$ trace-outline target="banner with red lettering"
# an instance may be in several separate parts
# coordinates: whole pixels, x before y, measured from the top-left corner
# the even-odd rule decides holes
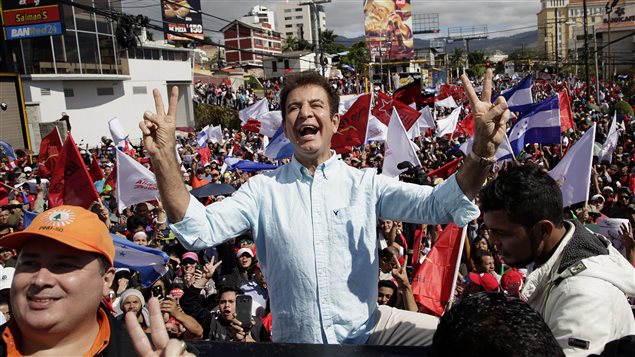
[[[118,207],[120,213],[127,207],[131,205],[143,202],[155,200],[159,198],[159,193],[155,176],[152,172],[131,157],[117,149],[116,153],[117,165],[117,181],[116,188]]]

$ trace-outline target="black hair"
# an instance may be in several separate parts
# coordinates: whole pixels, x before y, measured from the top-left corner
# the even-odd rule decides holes
[[[525,302],[515,297],[506,295],[502,293],[489,293],[481,292],[466,297],[441,317],[437,330],[433,338],[432,351],[432,356],[512,356],[516,357],[551,356],[564,356],[563,352],[551,331],[540,315]]]
[[[508,214],[510,221],[521,224],[525,229],[530,230],[539,220],[546,219],[552,222],[556,227],[560,228],[564,225],[563,210],[563,201],[562,194],[557,182],[540,166],[533,164],[527,164],[520,166],[513,166],[500,172],[497,178],[486,185],[480,192],[480,207],[482,212],[488,212],[502,210]]]
[[[232,285],[227,285],[219,288],[218,291],[217,296],[219,300],[221,296],[221,295],[227,292],[233,292],[237,295],[239,295],[244,294],[243,290],[236,286]]]
[[[286,118],[286,105],[288,95],[294,90],[301,87],[312,86],[317,86],[322,88],[327,94],[331,118],[338,112],[339,106],[339,96],[324,77],[317,72],[313,71],[309,71],[286,77],[283,87],[280,94],[280,105],[282,118],[283,122]]]
[[[397,303],[398,292],[398,288],[394,282],[390,280],[379,280],[378,285],[378,290],[383,287],[385,287],[389,288],[393,290],[393,293],[391,297],[387,303],[387,305],[391,307],[395,307]]]
[[[139,215],[133,214],[135,215],[130,216],[127,220],[126,226],[128,231],[132,232],[137,227],[141,226],[145,229],[148,223],[146,218]]]
[[[483,257],[488,256],[492,257],[493,259],[493,255],[490,251],[486,251],[481,249],[477,249],[471,256],[471,258],[473,262],[476,266],[480,266],[482,264],[483,258]]]

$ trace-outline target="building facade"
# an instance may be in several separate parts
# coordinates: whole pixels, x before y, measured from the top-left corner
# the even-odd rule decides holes
[[[311,15],[311,10],[312,6],[308,5],[300,5],[296,2],[289,3],[285,2],[276,5],[276,18],[277,30],[281,33],[283,38],[291,36],[296,38],[305,40],[313,44],[313,38],[318,38],[318,33],[314,36]],[[315,5],[314,7],[317,13],[319,31],[326,31],[326,14],[322,5]]]
[[[248,24],[255,25],[264,23],[268,23],[273,31],[277,30],[276,26],[275,15],[274,11],[269,10],[267,7],[260,5],[256,5],[244,16],[240,20],[240,21]]]
[[[225,52],[226,62],[227,66],[232,66],[236,67],[245,66],[262,66],[263,55],[276,55],[282,53],[282,49],[280,33],[273,30],[268,23],[262,23],[260,26],[247,24],[238,20],[235,20],[227,25],[221,30],[224,35],[224,42],[226,46]],[[245,52],[244,50],[257,52],[258,53]]]
[[[50,36],[8,41],[15,71],[21,75],[31,143],[36,153],[41,142],[39,124],[56,121],[64,112],[69,115],[73,136],[78,143],[82,141],[91,145],[97,144],[102,136],[109,136],[108,121],[117,116],[133,140],[142,137],[137,123],[145,111],[154,109],[154,102],[151,92],[153,88],[159,88],[167,99],[168,88],[176,84],[179,88],[178,121],[177,126],[194,126],[192,78],[192,50],[159,44],[146,43],[137,48],[128,50],[119,45],[115,34],[116,26],[113,21],[102,16],[68,5],[62,5],[66,32],[60,36]],[[114,0],[81,0],[80,4],[121,12],[121,2]]]
[[[316,54],[314,52],[306,51],[295,51],[293,52],[287,52],[275,57],[265,57],[263,60],[264,74],[266,79],[283,77],[290,74],[313,70],[316,70],[315,59]],[[328,54],[324,54],[325,63],[324,67],[325,75],[332,63],[332,56]],[[322,66],[316,68],[320,71],[322,71]]]

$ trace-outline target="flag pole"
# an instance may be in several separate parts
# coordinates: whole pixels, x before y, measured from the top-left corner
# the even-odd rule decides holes
[[[458,275],[461,262],[461,257],[464,247],[465,240],[467,237],[467,225],[462,228],[462,230],[460,242],[455,269],[453,276],[452,285],[450,296],[450,299],[447,306],[446,310],[451,308],[455,300],[455,296],[454,292],[456,288]]]

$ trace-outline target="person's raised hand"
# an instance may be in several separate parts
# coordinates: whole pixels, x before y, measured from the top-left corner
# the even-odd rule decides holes
[[[143,116],[143,120],[139,124],[143,137],[144,146],[152,158],[158,157],[163,157],[163,155],[175,155],[175,149],[176,141],[175,137],[176,123],[176,112],[178,101],[178,87],[173,86],[170,91],[167,113],[165,110],[163,100],[158,89],[153,89],[153,95],[155,103],[156,113],[150,111],[146,111]]]
[[[460,77],[471,105],[475,124],[475,131],[473,149],[474,154],[481,157],[488,158],[493,157],[498,147],[505,138],[506,132],[506,124],[509,120],[510,114],[506,100],[501,96],[498,97],[495,103],[491,103],[492,85],[492,79],[493,73],[491,69],[487,69],[483,84],[483,89],[481,98],[479,99],[467,76],[464,74]]]
[[[620,227],[620,237],[623,245],[627,251],[629,251],[635,249],[635,241],[630,223],[626,224],[622,224]]]
[[[222,263],[222,261],[215,263],[215,258],[216,257],[212,256],[209,262],[203,266],[203,276],[207,279],[211,279],[214,273],[217,269]]]
[[[188,352],[184,341],[176,339],[170,339],[166,329],[159,303],[156,297],[152,297],[148,302],[148,307],[150,315],[151,341],[150,341],[141,327],[134,312],[128,312],[125,317],[126,323],[125,323],[134,348],[138,356],[146,357],[171,356],[194,356],[194,354]]]

